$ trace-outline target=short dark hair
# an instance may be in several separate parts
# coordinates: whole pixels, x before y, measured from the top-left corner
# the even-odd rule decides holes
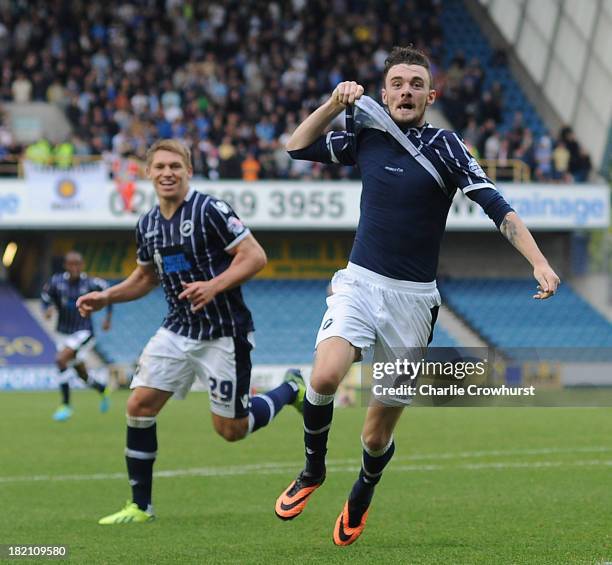
[[[394,46],[385,61],[383,73],[383,83],[386,79],[386,77],[391,67],[398,64],[417,65],[424,67],[427,71],[430,82],[430,89],[434,89],[433,78],[431,72],[430,61],[424,52],[410,45],[406,47]]]
[[[151,167],[155,152],[162,150],[171,152],[180,156],[184,164],[187,169],[191,168],[191,152],[188,146],[176,139],[160,139],[153,144],[146,152],[146,163],[147,167]]]

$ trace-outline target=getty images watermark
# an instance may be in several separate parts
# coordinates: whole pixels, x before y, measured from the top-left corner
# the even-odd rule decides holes
[[[416,349],[392,349],[378,346],[372,351],[366,352],[360,370],[360,386],[362,403],[367,406],[372,398],[386,405],[397,406],[412,404],[418,406],[508,406],[515,407],[612,406],[612,348],[604,347],[580,348],[512,348],[500,349],[465,347]]]
[[[472,377],[487,377],[488,360],[470,361],[428,361],[424,359],[415,362],[404,359],[397,359],[393,361],[374,361],[372,365],[372,377],[374,381],[372,388],[372,392],[375,397],[396,396],[404,396],[413,397],[417,395],[423,396],[535,396],[535,386],[517,387],[511,387],[504,384],[497,386],[484,386],[480,384],[452,384],[417,383],[417,378],[432,378],[449,377],[458,381],[463,381]],[[390,385],[380,382],[390,378],[394,383]],[[411,381],[407,383],[402,381],[407,378]]]
[[[505,371],[498,370],[499,365],[494,351],[486,348],[431,348],[426,351],[415,348],[395,350],[381,348],[374,349],[370,358],[363,361],[362,368],[362,390],[366,391],[365,400],[372,398],[381,403],[394,406],[405,405],[413,403],[430,406],[452,405],[459,406],[475,406],[499,404],[499,399],[533,398],[536,394],[536,385],[529,383],[506,382]]]

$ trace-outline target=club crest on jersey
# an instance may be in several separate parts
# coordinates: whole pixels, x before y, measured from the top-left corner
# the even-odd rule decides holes
[[[233,216],[227,219],[227,227],[230,232],[235,236],[237,236],[244,232],[245,228],[244,224],[236,217]]]
[[[180,225],[179,231],[183,237],[188,237],[192,235],[194,230],[194,224],[192,220],[184,220]]]
[[[468,164],[469,171],[476,175],[481,177],[485,177],[486,175],[484,171],[475,158],[472,157],[469,161]]]
[[[229,207],[225,202],[220,200],[213,201],[213,205],[221,212],[226,215],[230,213],[230,211]]]

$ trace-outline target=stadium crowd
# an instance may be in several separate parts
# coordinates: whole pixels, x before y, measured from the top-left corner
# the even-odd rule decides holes
[[[150,0],[99,3],[34,1],[0,3],[1,102],[43,101],[58,105],[65,112],[74,132],[68,142],[74,155],[109,154],[143,158],[147,147],[158,137],[182,138],[192,148],[195,173],[211,179],[344,178],[357,174],[351,170],[290,160],[283,145],[294,128],[342,80],[353,79],[364,85],[367,94],[379,99],[380,75],[390,46],[411,43],[427,52],[433,63],[433,77],[446,115],[480,157],[494,160],[521,159],[530,166],[535,180],[582,181],[587,179],[591,164],[569,129],[563,130],[554,144],[549,137],[534,139],[518,113],[511,131],[501,132],[504,94],[498,84],[485,91],[485,69],[480,61],[467,61],[458,53],[447,70],[443,68],[444,38],[439,16],[443,4],[426,0],[372,2],[365,0],[296,0],[281,2],[219,0],[208,4],[182,0]],[[0,157],[24,153],[24,148],[15,143],[5,119],[0,124]],[[492,64],[506,64],[502,53]],[[407,11],[416,17],[401,17]]]

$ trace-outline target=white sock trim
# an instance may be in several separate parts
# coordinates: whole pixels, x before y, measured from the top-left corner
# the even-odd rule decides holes
[[[335,394],[328,395],[317,393],[309,384],[306,391],[306,397],[309,402],[314,405],[319,406],[323,406],[333,402]]]
[[[275,407],[273,402],[269,397],[264,394],[258,394],[253,397],[254,398],[261,398],[268,404],[270,411],[270,416],[267,424],[269,424],[273,419],[275,415]]]
[[[252,413],[253,412],[249,412],[248,417],[248,427],[247,434],[248,434],[252,433],[255,423],[255,419]]]
[[[156,416],[147,416],[143,417],[133,416],[126,414],[127,426],[134,428],[138,428],[145,429],[153,426],[156,422]]]
[[[314,435],[318,435],[330,429],[332,424],[331,423],[318,430],[311,430],[304,426],[304,431],[309,434]]]
[[[125,448],[125,455],[128,457],[141,460],[153,460],[157,457],[157,452],[146,452]]]
[[[388,451],[392,444],[394,440],[393,434],[386,446],[379,450],[373,450],[368,447],[365,442],[363,436],[361,436],[361,443],[363,448],[367,454],[373,457],[379,457],[383,455]]]

